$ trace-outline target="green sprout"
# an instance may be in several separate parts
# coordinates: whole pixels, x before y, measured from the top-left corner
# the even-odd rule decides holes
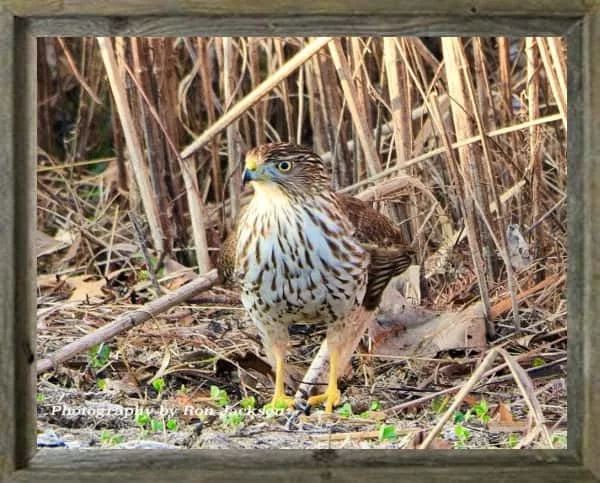
[[[158,378],[151,382],[152,386],[159,395],[161,394],[165,387],[165,382],[163,378]]]
[[[398,437],[395,427],[391,425],[387,425],[383,424],[379,427],[379,439],[380,441],[391,440],[396,440]]]
[[[138,414],[137,413],[135,420],[136,424],[143,427],[149,424],[149,423],[151,419],[149,415],[150,414],[144,413],[146,412],[142,412]]]
[[[107,430],[103,430],[100,438],[102,443],[113,445],[118,444],[122,442],[123,438],[121,435],[113,435],[111,432]]]
[[[165,423],[161,420],[155,419],[151,419],[150,422],[150,428],[153,433],[156,433],[163,432],[165,428]]]
[[[287,410],[288,406],[285,400],[279,399],[274,402],[269,403],[263,406],[263,408],[266,412],[267,418],[271,415],[279,415],[281,411]]]
[[[555,433],[551,436],[552,445],[554,448],[561,449],[566,449],[567,447],[567,434]]]
[[[210,387],[210,397],[218,406],[223,407],[227,406],[228,400],[228,395],[226,391],[214,385]]]
[[[246,398],[245,398],[240,401],[240,406],[244,409],[251,409],[253,410],[256,406],[256,400],[254,396],[250,396]]]
[[[92,347],[88,350],[88,356],[89,362],[93,368],[97,369],[102,367],[108,363],[111,350],[110,347],[104,344],[100,344]]]
[[[457,440],[455,444],[456,449],[460,449],[465,448],[465,445],[469,438],[470,438],[471,434],[470,430],[464,427],[462,421],[455,423],[454,430]]]
[[[483,398],[479,403],[475,405],[471,408],[482,424],[486,424],[490,419],[488,412],[489,409],[487,401]]]
[[[440,414],[444,412],[448,406],[450,399],[449,397],[438,397],[434,399],[433,399],[431,403],[431,407],[435,414]]]
[[[369,410],[372,411],[378,411],[382,409],[381,403],[377,400],[373,400],[370,405]]]
[[[519,435],[516,433],[510,433],[508,437],[507,444],[509,448],[515,448],[517,445],[519,441]]]
[[[351,404],[348,402],[346,402],[339,408],[336,411],[337,414],[344,417],[350,417],[353,415],[352,408]]]
[[[243,423],[245,416],[242,412],[234,411],[232,412],[227,412],[221,415],[221,419],[223,423],[227,426],[231,426],[231,427],[235,428]]]

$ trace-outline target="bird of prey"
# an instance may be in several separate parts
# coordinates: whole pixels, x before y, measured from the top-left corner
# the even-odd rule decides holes
[[[282,402],[292,407],[294,398],[286,396],[284,389],[284,366],[289,326],[298,323],[326,323],[330,357],[328,386],[324,394],[309,397],[308,404],[314,406],[325,402],[325,410],[330,413],[341,397],[337,385],[340,350],[357,331],[352,316],[354,310],[375,310],[389,280],[404,271],[411,263],[412,253],[402,242],[401,232],[388,219],[359,199],[335,193],[332,188],[330,176],[321,158],[310,150],[294,144],[275,143],[258,146],[246,154],[243,184],[250,183],[254,189],[253,198],[241,215],[236,228],[223,246],[218,264],[222,277],[240,282],[242,304],[258,328],[271,363],[275,369],[275,388],[272,403]]]

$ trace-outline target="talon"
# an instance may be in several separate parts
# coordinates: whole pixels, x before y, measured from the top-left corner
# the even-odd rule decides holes
[[[295,404],[295,409],[303,414],[308,415],[311,407],[306,398],[302,399],[296,399]]]
[[[292,409],[295,404],[295,398],[285,395],[284,384],[284,362],[281,354],[276,354],[276,366],[275,389],[271,403],[267,404],[264,408],[273,409]]]
[[[337,373],[339,352],[333,348],[331,348],[330,356],[329,381],[326,391],[322,394],[313,396],[308,399],[308,404],[311,406],[316,406],[324,402],[325,402],[325,412],[329,414],[333,413],[333,407],[339,404],[341,399],[341,395],[337,385]]]
[[[308,405],[313,406],[317,406],[325,402],[325,413],[332,413],[333,407],[338,405],[341,400],[341,393],[336,387],[332,389],[328,388],[325,393],[312,396],[307,401]]]

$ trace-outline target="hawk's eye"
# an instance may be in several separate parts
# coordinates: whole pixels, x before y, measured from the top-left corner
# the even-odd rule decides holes
[[[292,163],[287,161],[282,161],[277,164],[277,169],[282,172],[289,172],[292,167]]]

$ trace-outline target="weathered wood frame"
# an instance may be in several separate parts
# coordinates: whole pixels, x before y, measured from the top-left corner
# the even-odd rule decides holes
[[[0,261],[0,479],[53,482],[111,480],[135,481],[158,480],[180,481],[237,480],[253,481],[400,480],[407,482],[476,481],[597,481],[600,476],[600,403],[594,404],[594,396],[600,397],[600,259],[600,3],[596,0],[316,0],[269,0],[263,1],[219,0],[0,0]],[[246,452],[186,451],[39,451],[35,449],[35,261],[33,245],[35,218],[36,90],[35,36],[53,35],[72,36],[106,35],[253,35],[267,36],[352,34],[393,35],[562,35],[568,38],[569,186],[569,322],[568,385],[569,419],[568,450],[544,451],[364,451],[250,451]]]

